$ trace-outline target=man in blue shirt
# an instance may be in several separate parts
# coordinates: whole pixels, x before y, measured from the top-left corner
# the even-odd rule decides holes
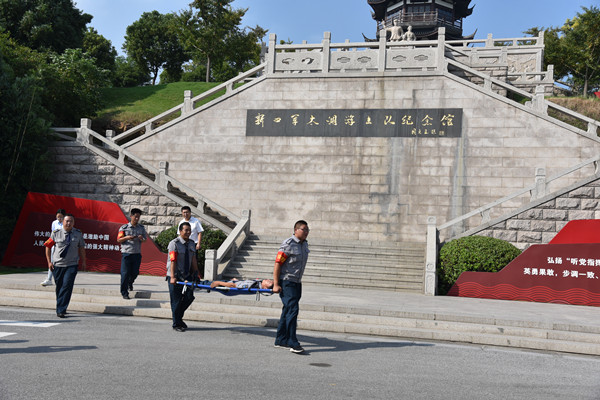
[[[85,270],[86,264],[85,243],[83,239],[83,233],[78,229],[74,228],[74,217],[70,214],[66,214],[64,218],[62,228],[52,232],[50,238],[44,243],[45,249],[45,253],[49,268],[53,273],[56,286],[56,313],[59,318],[65,318],[66,311],[69,304],[80,259]]]
[[[298,341],[296,336],[297,320],[302,289],[301,279],[306,265],[309,252],[307,238],[309,231],[307,222],[303,220],[298,220],[294,226],[294,235],[284,241],[281,245],[275,261],[273,281],[274,279],[273,293],[279,293],[283,304],[281,316],[278,325],[275,343],[275,347],[290,349],[291,352],[298,353],[304,352],[304,350]]]

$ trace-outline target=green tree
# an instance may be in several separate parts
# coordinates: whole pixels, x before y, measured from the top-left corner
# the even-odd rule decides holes
[[[597,90],[600,85],[600,9],[592,6],[590,9],[582,7],[583,12],[579,13],[572,19],[567,19],[566,23],[560,28],[543,28],[536,27],[529,29],[524,33],[537,36],[540,31],[544,31],[545,45],[545,65],[554,65],[555,78],[570,87],[575,91],[581,92],[585,97],[591,91]]]
[[[150,73],[153,86],[155,83],[161,68],[168,70],[170,74],[177,74],[177,71],[181,71],[181,66],[188,58],[183,49],[179,41],[175,28],[175,14],[161,14],[157,11],[143,13],[139,20],[127,27],[126,32],[125,41],[123,48],[131,59]]]
[[[49,141],[50,113],[42,106],[43,80],[35,73],[37,66],[44,63],[44,56],[26,47],[20,46],[6,34],[0,34],[0,127],[0,140],[2,144],[0,151],[0,253],[4,252],[27,192],[43,190],[43,185],[50,170],[46,154]]]
[[[600,9],[592,6],[591,8],[582,7],[583,12],[578,13],[572,20],[567,20],[565,24],[561,29],[564,35],[561,42],[563,53],[563,62],[569,70],[575,80],[583,84],[583,96],[588,94],[590,87],[597,89],[600,79]]]
[[[260,52],[260,46],[256,43],[267,31],[258,26],[252,29],[240,29],[241,20],[248,9],[232,9],[230,3],[234,0],[194,0],[188,10],[184,10],[178,15],[179,21],[180,38],[185,48],[190,54],[195,64],[205,63],[205,81],[210,82],[213,67],[217,70],[216,74],[222,79],[224,75],[231,75],[243,70],[251,62],[257,63]]]
[[[86,26],[92,19],[91,15],[83,13],[76,8],[72,0],[0,0],[0,31],[7,31],[20,44],[35,49],[52,50],[61,54],[66,48],[80,48],[83,43],[83,38]]]
[[[117,56],[115,63],[115,69],[112,80],[113,85],[117,87],[132,87],[144,85],[150,81],[150,76],[148,71],[145,67],[139,66],[136,62],[129,58],[121,56]]]
[[[83,42],[83,49],[87,54],[91,56],[96,60],[96,64],[99,68],[110,71],[112,74],[115,71],[117,52],[110,40],[99,34],[93,27],[89,27],[84,35]]]
[[[95,63],[95,59],[90,56],[81,49],[68,49],[62,54],[49,53],[49,63],[42,67],[41,71],[45,88],[43,96],[43,103],[53,115],[53,121],[54,125],[78,126],[81,118],[94,116],[102,105],[102,100],[100,88],[109,86],[109,71],[98,68]]]

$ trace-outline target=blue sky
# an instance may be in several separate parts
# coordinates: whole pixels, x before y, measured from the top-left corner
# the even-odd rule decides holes
[[[279,39],[289,39],[296,43],[300,43],[304,40],[310,43],[320,42],[325,31],[332,32],[332,42],[343,42],[347,39],[353,42],[362,41],[362,33],[370,37],[375,37],[375,24],[371,17],[371,9],[364,0],[233,0],[233,8],[249,8],[243,21],[243,26],[252,26],[259,25],[278,35]],[[581,7],[600,6],[600,0],[472,0],[471,4],[476,6],[473,15],[464,20],[463,34],[469,34],[477,31],[476,38],[483,39],[491,32],[495,38],[523,37],[522,32],[533,26],[562,26],[567,18],[571,18],[581,11]],[[162,13],[175,12],[187,8],[191,0],[74,0],[76,7],[94,17],[90,25],[112,42],[119,54],[123,54],[122,46],[127,26],[139,19],[142,13],[156,10]]]

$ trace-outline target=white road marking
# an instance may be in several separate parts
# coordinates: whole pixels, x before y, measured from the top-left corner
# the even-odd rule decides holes
[[[59,325],[59,323],[38,322],[34,321],[20,321],[4,320],[0,320],[0,326],[10,326],[33,327],[41,327],[45,328],[50,327],[57,325]]]
[[[16,334],[16,333],[0,332],[0,338]]]

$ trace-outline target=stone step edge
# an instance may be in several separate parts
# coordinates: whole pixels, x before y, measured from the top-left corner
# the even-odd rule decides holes
[[[367,324],[382,324],[378,321],[384,320],[389,325],[408,323],[400,320],[415,320],[422,321],[417,325],[426,326],[433,330],[436,325],[447,327],[447,324],[462,324],[464,330],[477,329],[481,326],[486,326],[489,334],[490,330],[507,331],[518,329],[539,330],[584,335],[596,335],[600,333],[600,327],[553,323],[537,323],[529,321],[476,317],[452,314],[411,312],[407,311],[364,309],[354,307],[336,306],[318,306],[307,304],[301,304],[301,315],[310,315],[311,319],[327,321],[339,319],[347,321],[354,319],[360,319]],[[101,307],[112,308],[131,308],[138,309],[169,308],[168,294],[164,294],[161,299],[139,299],[125,300],[118,296],[95,296],[74,294],[71,304],[90,304]],[[278,301],[264,302],[248,301],[236,302],[232,301],[218,302],[207,302],[205,295],[198,299],[192,306],[191,310],[200,310],[215,309],[221,307],[227,309],[226,314],[244,314],[253,309],[257,314],[266,313],[278,317],[282,306]],[[15,297],[24,301],[19,302],[35,308],[38,301],[51,302],[51,309],[55,304],[54,293],[40,292],[38,297],[32,297],[30,292],[17,297],[14,293],[9,297],[0,291],[0,305],[19,305]],[[597,336],[593,336],[592,341],[597,342]],[[234,300],[229,298],[224,300]]]
[[[298,323],[298,329],[303,330],[382,336],[409,339],[456,342],[476,344],[561,352],[594,355],[600,355],[600,344],[549,339],[524,337],[484,333],[462,332],[443,330],[435,331],[428,329],[379,325],[373,326],[361,323],[347,323],[331,321],[316,321],[299,318]],[[275,328],[277,324],[278,318],[241,314],[228,314],[191,310],[186,313],[186,320],[191,321],[220,323]],[[80,303],[75,302],[70,305],[71,318],[76,317],[71,314],[75,311],[124,315],[131,316],[171,319],[170,309],[166,308],[157,309],[117,306],[101,308],[102,304],[93,304],[97,311],[85,310],[79,308]],[[49,299],[40,303],[34,308],[54,308],[55,303]],[[91,304],[83,304],[87,306]]]

